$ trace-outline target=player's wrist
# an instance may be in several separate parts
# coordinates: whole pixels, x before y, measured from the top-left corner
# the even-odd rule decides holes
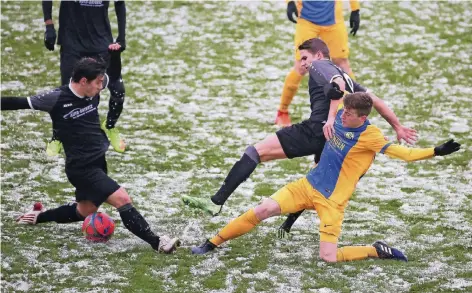
[[[52,19],[49,19],[45,21],[45,25],[48,26],[49,25],[53,25],[54,27],[54,23]]]

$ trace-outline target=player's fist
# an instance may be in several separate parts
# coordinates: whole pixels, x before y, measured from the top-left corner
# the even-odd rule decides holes
[[[54,24],[49,24],[45,26],[47,27],[46,28],[44,36],[44,43],[46,48],[50,51],[54,51],[54,48],[56,40],[56,31],[54,27]]]
[[[351,11],[350,20],[350,28],[352,28],[350,32],[353,36],[355,36],[359,28],[360,24],[360,15],[359,10],[354,10],[356,11]]]
[[[461,145],[453,140],[454,139],[450,139],[450,140],[443,144],[434,148],[434,154],[437,156],[443,156],[448,155],[459,150]]]
[[[119,36],[118,35],[118,39],[117,37],[115,44],[116,43],[120,44],[121,48],[120,46],[120,52],[123,52],[126,48],[126,43],[125,39]]]
[[[294,23],[298,23],[297,22],[296,18],[298,18],[298,11],[296,6],[295,1],[289,1],[287,5],[287,16],[290,21]],[[293,14],[295,14],[295,18],[294,19]]]

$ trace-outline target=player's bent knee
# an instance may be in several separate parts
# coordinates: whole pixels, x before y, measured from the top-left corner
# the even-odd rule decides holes
[[[98,208],[96,205],[89,201],[82,201],[77,204],[77,211],[80,215],[84,217],[84,218],[93,213],[97,212]]]
[[[106,202],[113,206],[117,208],[121,207],[132,202],[131,199],[129,195],[123,187],[121,187],[111,195],[108,198]]]
[[[337,260],[336,253],[333,253],[325,251],[320,250],[320,251],[319,255],[322,260],[326,262],[336,262]]]
[[[255,213],[257,218],[262,221],[263,220],[273,216],[280,215],[281,211],[279,204],[274,200],[270,198],[266,198],[261,204],[257,206],[254,210]]]

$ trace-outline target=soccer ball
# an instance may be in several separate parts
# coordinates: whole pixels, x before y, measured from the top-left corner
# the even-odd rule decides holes
[[[82,231],[86,239],[95,242],[106,242],[110,239],[114,232],[115,225],[113,220],[105,213],[101,212],[97,212],[87,216],[83,223],[82,227]]]

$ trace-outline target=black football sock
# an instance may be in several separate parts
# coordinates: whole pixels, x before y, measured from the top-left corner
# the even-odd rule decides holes
[[[260,157],[256,150],[253,146],[249,146],[246,150],[240,160],[235,163],[225,179],[223,184],[215,195],[211,197],[212,202],[217,205],[223,205],[236,188],[250,176],[260,162]]]
[[[141,214],[135,209],[131,203],[130,203],[118,208],[123,223],[127,229],[140,238],[148,243],[156,250],[158,249],[159,241],[159,236],[155,235],[151,230],[150,226]]]
[[[37,218],[37,223],[42,223],[49,222],[53,221],[59,223],[70,223],[75,222],[82,221],[86,218],[79,214],[77,210],[77,203],[72,203],[74,204],[69,204],[61,206],[57,208],[48,210],[39,214]]]

